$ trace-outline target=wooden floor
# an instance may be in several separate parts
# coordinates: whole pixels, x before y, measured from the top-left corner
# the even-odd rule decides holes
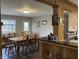
[[[5,49],[2,49],[2,59],[40,59],[40,56],[39,51],[36,51],[30,54],[24,54],[24,56],[21,52],[19,57],[18,55],[17,57],[16,53],[12,52],[10,52],[9,56],[6,52],[5,54]]]

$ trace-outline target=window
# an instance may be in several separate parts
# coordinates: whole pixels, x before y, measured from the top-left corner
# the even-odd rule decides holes
[[[29,31],[29,22],[24,22],[24,31]]]
[[[1,20],[3,23],[2,29],[2,33],[6,33],[15,32],[16,30],[16,21],[14,20]]]

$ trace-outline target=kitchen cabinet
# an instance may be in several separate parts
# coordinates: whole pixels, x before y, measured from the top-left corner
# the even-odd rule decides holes
[[[41,43],[43,44],[41,44],[42,50],[42,59],[78,59],[78,51],[77,47],[69,46],[67,46],[63,44],[63,45],[55,43],[46,42],[42,41]]]
[[[63,59],[78,59],[78,50],[77,49],[67,48],[63,48]]]

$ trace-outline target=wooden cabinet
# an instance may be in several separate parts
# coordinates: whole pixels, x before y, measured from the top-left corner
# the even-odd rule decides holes
[[[50,59],[54,58],[52,59],[61,58],[61,55],[62,51],[60,47],[56,45],[49,44],[45,43],[42,43],[42,53],[43,59]],[[61,51],[61,52],[60,53],[60,51]]]
[[[78,53],[77,55],[78,51],[73,49],[68,49],[68,59],[78,59],[78,55],[77,57]]]
[[[74,47],[66,46],[58,44],[56,44],[48,42],[42,42],[42,58],[45,59],[78,59],[78,49]]]
[[[77,49],[69,48],[63,48],[63,59],[78,59],[78,50]]]

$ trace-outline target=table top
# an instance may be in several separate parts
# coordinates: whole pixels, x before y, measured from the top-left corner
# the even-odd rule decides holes
[[[18,41],[27,40],[23,37],[15,37],[13,38],[8,38],[9,40],[14,41]]]

